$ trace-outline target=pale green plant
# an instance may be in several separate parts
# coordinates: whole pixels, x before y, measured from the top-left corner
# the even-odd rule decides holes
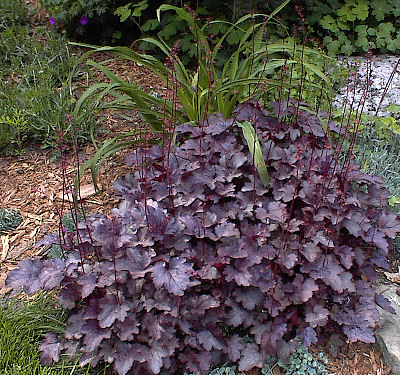
[[[12,116],[0,115],[0,123],[1,143],[8,148],[10,144],[15,145],[14,152],[19,154],[23,152],[23,143],[28,133],[28,122],[25,117],[23,113],[19,109],[14,109]],[[0,143],[0,147],[2,146]]]

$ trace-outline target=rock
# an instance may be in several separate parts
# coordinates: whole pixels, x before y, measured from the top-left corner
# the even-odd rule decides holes
[[[84,185],[80,186],[80,193],[77,197],[78,201],[82,199],[82,200],[94,195],[97,193],[93,184],[87,184],[89,185]],[[66,200],[70,202],[74,202],[74,198],[72,194],[71,193],[67,193],[59,192],[61,193],[57,194],[57,198],[61,200]],[[98,185],[100,191],[102,189],[101,185]]]
[[[379,106],[378,116],[388,115],[385,109],[390,103],[399,103],[400,93],[400,76],[399,72],[400,68],[395,71],[393,78],[381,103],[381,99],[391,75],[399,60],[398,56],[383,55],[372,56],[371,61],[371,74],[370,79],[371,83],[363,108],[364,112],[368,114],[374,115]],[[357,70],[357,85],[356,90],[349,93],[349,102],[354,97],[355,106],[352,108],[357,108],[358,103],[362,102],[364,89],[367,81],[368,61],[365,57],[355,57],[340,57],[338,61],[346,67],[347,63],[352,66],[355,62],[361,64]],[[335,105],[339,107],[343,108],[348,88],[344,87],[340,91],[335,100]],[[347,104],[347,110],[350,104]],[[350,87],[353,85],[350,82]]]
[[[391,284],[386,285],[380,285],[377,289],[377,291],[389,300],[392,306],[396,311],[396,315],[390,313],[384,310],[379,308],[381,316],[379,327],[376,331],[376,342],[379,348],[383,353],[384,359],[388,365],[392,366],[392,375],[400,375],[400,297],[397,293],[397,285]]]

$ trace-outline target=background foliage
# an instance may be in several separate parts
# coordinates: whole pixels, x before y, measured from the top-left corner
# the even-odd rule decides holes
[[[75,68],[79,58],[67,45],[66,39],[47,28],[39,28],[32,29],[27,23],[27,17],[28,11],[24,2],[15,3],[11,0],[5,0],[0,3],[1,22],[0,29],[0,56],[2,63],[0,74],[0,149],[2,153],[23,152],[23,143],[28,137],[31,141],[40,143],[45,147],[54,146],[58,136],[58,132],[65,133],[65,139],[71,139],[70,125],[65,117],[66,113],[72,112],[76,100],[72,87],[72,82],[85,73]],[[75,125],[82,130],[78,136],[82,141],[89,137],[89,129],[94,126],[94,119],[87,115],[91,105],[82,108]]]
[[[278,19],[275,26],[269,27],[270,38],[274,39],[293,34],[293,24],[300,24],[299,15],[295,10],[295,4],[303,8],[309,38],[318,38],[331,54],[345,54],[364,53],[371,49],[378,52],[394,52],[400,48],[400,36],[399,25],[400,5],[397,0],[336,0],[327,2],[318,0],[295,0],[284,11]],[[61,25],[66,29],[68,36],[81,41],[87,41],[97,44],[115,42],[129,43],[142,34],[156,35],[172,45],[180,38],[182,47],[187,54],[187,63],[195,54],[195,40],[188,30],[186,24],[175,14],[169,13],[159,23],[155,16],[155,10],[160,4],[148,1],[108,0],[41,0],[43,4]],[[266,2],[257,0],[244,2],[238,0],[233,2],[201,0],[184,2],[197,11],[200,17],[234,22],[249,11],[269,13],[279,5],[280,1],[274,0]],[[209,29],[210,34],[221,35],[226,31],[225,26],[219,25]],[[237,36],[232,35],[227,41],[227,48],[238,43],[242,36],[239,31]],[[90,21],[87,26],[82,26],[79,21],[81,16],[87,16]],[[183,5],[181,0],[168,0],[164,3],[177,6]],[[140,48],[147,49],[152,48],[144,42]],[[119,25],[116,13],[125,22]]]

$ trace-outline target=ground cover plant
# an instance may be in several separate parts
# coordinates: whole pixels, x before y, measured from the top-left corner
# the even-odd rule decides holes
[[[350,341],[374,342],[373,330],[379,320],[378,305],[391,310],[389,302],[375,293],[371,284],[376,278],[376,266],[387,268],[390,243],[400,229],[397,216],[385,210],[389,194],[379,177],[363,174],[349,158],[340,164],[338,154],[329,139],[338,131],[337,145],[341,145],[340,134],[350,130],[344,123],[341,130],[331,121],[324,122],[301,106],[298,101],[270,103],[270,113],[251,101],[238,106],[234,120],[212,115],[196,127],[188,123],[175,128],[177,147],[172,144],[172,133],[161,146],[141,147],[127,159],[135,169],[134,173],[116,181],[115,188],[122,201],[111,218],[96,214],[64,241],[51,235],[46,242],[59,242],[65,253],[64,258],[48,260],[27,259],[8,275],[7,285],[14,288],[23,286],[26,292],[33,293],[41,289],[60,289],[59,302],[71,311],[64,339],[48,334],[42,345],[43,355],[48,361],[57,360],[60,352],[72,346],[84,354],[80,364],[110,362],[118,374],[145,371],[157,374],[163,369],[203,373],[227,356],[243,371],[263,366],[267,353],[286,358],[297,346],[297,338],[306,346],[340,339],[334,333],[341,329]],[[257,143],[267,166],[268,181],[263,179],[253,160]],[[253,153],[245,147],[251,123],[258,136],[253,135]],[[251,335],[250,343],[243,340],[244,335]]]
[[[42,375],[65,374],[74,375],[105,374],[105,372],[94,372],[94,370],[86,368],[82,369],[75,363],[68,362],[67,357],[62,358],[58,365],[51,368],[44,365],[40,359],[39,345],[45,334],[50,330],[61,334],[65,329],[66,315],[66,311],[57,305],[52,294],[37,294],[33,299],[21,296],[17,296],[8,300],[0,299],[0,367],[2,374],[9,375]]]

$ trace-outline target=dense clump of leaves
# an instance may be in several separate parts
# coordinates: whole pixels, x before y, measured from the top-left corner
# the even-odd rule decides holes
[[[23,220],[21,215],[18,211],[11,209],[0,208],[0,233],[5,233],[11,231],[15,229],[21,224]]]
[[[271,103],[272,115],[251,102],[237,108],[235,119],[225,119],[215,114],[197,126],[186,124],[176,127],[177,148],[167,141],[163,145],[140,149],[127,158],[129,166],[135,165],[135,172],[114,183],[121,202],[111,218],[98,214],[89,218],[76,235],[70,234],[65,248],[69,258],[48,260],[30,259],[21,262],[19,268],[9,274],[6,284],[13,288],[23,286],[26,292],[33,293],[40,289],[61,288],[59,299],[63,307],[73,309],[63,341],[50,334],[42,344],[43,358],[49,363],[58,358],[61,350],[83,352],[82,365],[91,362],[94,366],[101,360],[112,363],[118,374],[184,370],[198,374],[208,372],[211,365],[237,361],[239,372],[262,366],[268,354],[286,358],[296,349],[299,338],[305,347],[340,328],[350,341],[374,342],[373,330],[379,319],[377,305],[390,309],[390,303],[370,286],[376,277],[376,267],[388,267],[387,256],[391,240],[400,229],[396,215],[385,212],[389,192],[382,187],[380,178],[363,173],[352,163],[340,164],[326,133],[338,129],[329,121],[300,108],[298,102]],[[251,122],[256,130],[269,175],[269,186],[262,182],[238,122]],[[242,332],[253,337],[247,344],[241,338]],[[47,242],[59,241],[53,236]]]
[[[324,353],[320,352],[318,356],[320,360],[315,359],[309,351],[308,348],[304,348],[303,346],[299,345],[295,352],[292,353],[289,358],[289,361],[282,363],[280,363],[280,367],[284,370],[286,375],[328,375],[328,371],[324,364],[328,364],[328,359]],[[322,361],[323,363],[319,362]]]

